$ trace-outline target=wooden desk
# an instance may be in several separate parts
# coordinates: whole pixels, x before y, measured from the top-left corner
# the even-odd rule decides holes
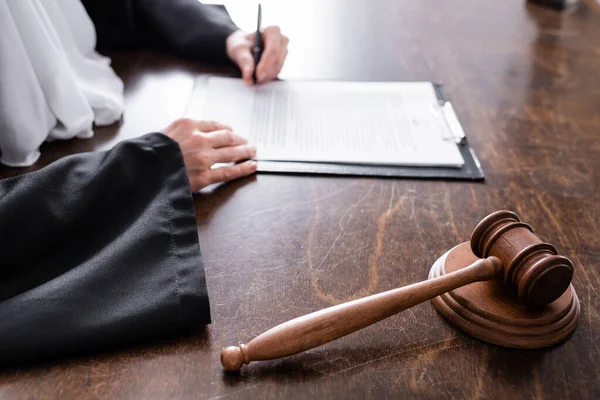
[[[458,114],[488,176],[484,184],[432,181],[260,175],[209,190],[196,198],[198,228],[210,294],[213,324],[191,335],[0,372],[0,398],[139,398],[143,399],[180,398],[492,398],[600,398],[600,63],[600,8],[591,0],[569,14],[526,5],[522,0],[415,1],[329,0],[266,7],[265,18],[278,21],[291,37],[290,57],[281,77],[368,80],[434,80],[446,84]],[[577,265],[574,284],[582,303],[582,319],[573,337],[561,346],[537,351],[512,351],[483,343],[452,328],[428,302],[328,345],[279,361],[256,363],[244,368],[240,375],[224,375],[218,360],[221,347],[247,341],[276,324],[320,308],[424,279],[433,261],[454,244],[467,240],[475,224],[490,211],[512,209],[537,228],[539,236],[555,245]],[[115,68],[126,82],[127,111],[122,126],[98,129],[94,139],[45,145],[38,167],[68,153],[111,147],[117,141],[161,128],[185,112],[186,105],[195,98],[194,78],[208,68],[149,52],[124,54],[113,53]],[[24,171],[1,168],[4,177]]]

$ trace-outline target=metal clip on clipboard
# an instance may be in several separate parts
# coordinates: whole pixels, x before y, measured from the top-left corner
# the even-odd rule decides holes
[[[460,123],[452,105],[448,97],[445,92],[443,85],[437,83],[433,83],[434,88],[438,102],[448,129],[449,135],[445,139],[454,141],[458,145],[463,145],[467,143],[467,139],[464,131]]]
[[[453,108],[451,102],[447,101],[444,102],[440,101],[440,106],[450,134],[449,140],[454,140],[457,144],[461,145],[466,143],[466,136],[459,121]]]

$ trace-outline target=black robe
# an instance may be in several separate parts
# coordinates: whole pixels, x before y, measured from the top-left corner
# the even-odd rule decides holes
[[[98,47],[100,49],[153,47],[164,49],[193,60],[201,60],[208,63],[219,63],[228,62],[226,51],[226,38],[238,28],[232,21],[224,6],[202,4],[195,0],[81,0],[96,27]]]
[[[163,134],[155,133],[119,144],[107,152],[84,153],[65,157],[40,170],[0,181],[0,336],[0,364],[10,364],[36,358],[60,355],[172,333],[195,325],[210,323],[209,303],[197,233],[194,204],[189,181],[178,144]]]

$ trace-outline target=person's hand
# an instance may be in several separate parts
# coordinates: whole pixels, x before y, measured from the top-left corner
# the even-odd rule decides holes
[[[252,158],[256,156],[256,148],[247,144],[247,140],[233,133],[230,127],[213,121],[197,121],[189,119],[178,119],[161,132],[179,143],[183,156],[192,189],[195,192],[213,183],[228,181],[252,174],[256,171],[256,163],[252,161],[247,161],[231,166],[216,168],[210,168],[216,163],[229,163]]]
[[[226,41],[226,48],[227,54],[232,61],[237,64],[242,73],[242,79],[248,84],[252,84],[252,78],[255,67],[256,71],[257,83],[263,83],[275,79],[281,70],[288,52],[287,47],[289,40],[286,36],[282,34],[279,27],[275,26],[266,27],[262,32],[263,51],[259,61],[258,66],[254,66],[254,61],[252,53],[254,42],[255,33],[245,33],[239,30],[231,34]]]

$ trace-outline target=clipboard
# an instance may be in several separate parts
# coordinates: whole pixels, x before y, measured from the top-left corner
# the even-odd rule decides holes
[[[257,161],[257,172],[262,173],[284,174],[356,176],[398,178],[431,179],[455,180],[481,182],[486,179],[480,163],[473,148],[470,146],[443,86],[438,83],[433,83],[436,94],[452,136],[447,139],[455,141],[464,160],[464,164],[461,168],[449,167],[396,166],[380,165],[353,165],[349,164],[273,161]]]

